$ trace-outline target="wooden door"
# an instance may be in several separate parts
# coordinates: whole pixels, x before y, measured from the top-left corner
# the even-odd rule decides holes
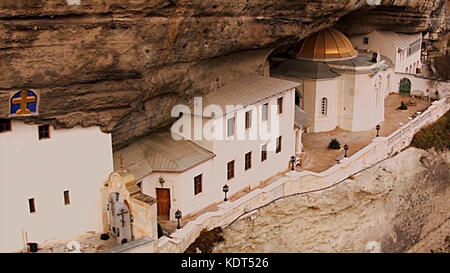
[[[162,219],[169,219],[170,207],[170,190],[168,189],[156,189],[157,203],[157,212],[158,216]]]

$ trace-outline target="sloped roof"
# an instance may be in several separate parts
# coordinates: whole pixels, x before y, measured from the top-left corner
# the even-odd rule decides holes
[[[338,65],[354,67],[359,67],[372,66],[377,63],[372,62],[373,52],[368,52],[361,50],[360,49],[358,56],[355,58],[347,60],[344,60],[329,62],[330,65]],[[387,66],[392,64],[390,60],[386,57],[380,54],[380,58],[381,60],[386,62]]]
[[[306,79],[330,79],[335,78],[340,76],[339,74],[331,70],[325,63],[312,61],[292,59],[287,59],[271,70],[274,75],[281,75],[299,78]]]
[[[212,92],[203,97],[203,107],[213,104],[221,107],[225,111],[227,105],[241,105],[245,107],[266,99],[298,86],[300,85],[300,83],[268,77],[258,76],[250,76],[239,79]]]
[[[119,156],[122,155],[124,167],[135,175],[136,180],[140,180],[152,172],[182,172],[191,168],[215,156],[213,153],[194,143],[188,140],[182,140],[178,141],[174,140],[169,132],[152,134],[134,142],[133,144],[114,153],[114,166],[116,170],[120,169],[120,163]]]
[[[403,50],[407,49],[409,46],[418,40],[422,38],[422,34],[406,34],[398,33],[390,31],[378,31],[379,33],[394,42],[397,46]]]
[[[140,188],[139,187],[136,183],[130,183],[126,185],[126,187],[129,192],[131,197],[135,199],[150,205],[154,204],[156,201],[156,199],[141,192]]]

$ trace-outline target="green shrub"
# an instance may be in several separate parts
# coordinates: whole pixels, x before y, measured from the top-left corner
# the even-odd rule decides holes
[[[401,101],[401,104],[399,108],[397,109],[402,110],[407,110],[408,108],[407,104],[403,101]]]
[[[329,149],[338,150],[342,147],[341,146],[338,140],[334,138],[330,141],[330,142],[328,146]]]
[[[449,111],[433,124],[424,128],[422,128],[419,132],[415,134],[411,143],[411,146],[418,148],[427,150],[433,147],[440,150],[450,149],[450,111]]]

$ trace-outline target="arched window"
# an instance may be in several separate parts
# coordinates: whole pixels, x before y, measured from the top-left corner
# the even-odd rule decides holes
[[[409,71],[408,66],[406,69],[406,72],[408,75]]]
[[[321,116],[327,116],[327,100],[328,102],[327,98],[323,97],[325,98],[322,98],[321,103],[321,113],[320,111]]]

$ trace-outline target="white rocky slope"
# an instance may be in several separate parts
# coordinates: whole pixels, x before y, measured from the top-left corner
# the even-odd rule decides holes
[[[438,153],[434,151],[425,151],[414,148],[410,148],[396,156],[385,161],[350,178],[333,188],[322,192],[286,198],[278,201],[260,210],[255,214],[243,219],[224,229],[223,233],[225,241],[215,247],[214,252],[367,252],[379,249],[383,252],[450,252],[450,182],[449,178],[450,152]]]

